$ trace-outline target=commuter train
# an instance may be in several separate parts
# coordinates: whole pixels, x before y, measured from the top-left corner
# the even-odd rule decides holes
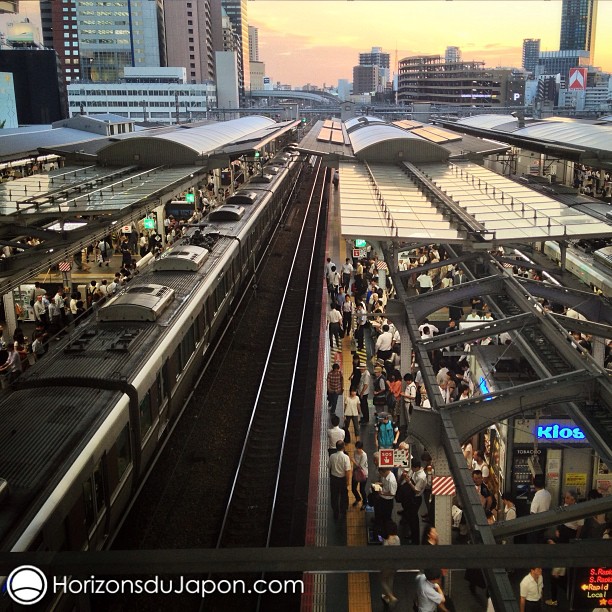
[[[612,247],[605,247],[594,252],[592,256],[586,254],[571,246],[568,246],[566,257],[566,269],[577,277],[592,289],[601,291],[604,296],[608,297],[612,297],[612,261],[610,258],[612,255]],[[544,254],[557,263],[560,263],[560,249],[558,243],[553,241],[546,241],[544,247]]]
[[[296,184],[300,165],[296,152],[279,154],[264,169],[267,184],[249,183],[206,217],[126,285],[118,294],[49,350],[48,354],[28,369],[0,399],[0,551],[101,550],[116,531],[125,510],[170,426],[177,418],[209,354],[212,340],[224,325],[233,299],[243,290],[258,262],[284,205]]]

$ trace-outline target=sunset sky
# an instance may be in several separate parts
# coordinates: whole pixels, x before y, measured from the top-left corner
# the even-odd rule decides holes
[[[462,49],[464,59],[485,61],[487,66],[520,66],[523,38],[541,38],[541,50],[557,50],[559,46],[561,0],[421,0],[380,1],[376,0],[257,0],[248,2],[248,22],[259,29],[260,60],[266,63],[266,74],[276,81],[297,86],[309,83],[317,85],[336,85],[339,78],[352,79],[352,67],[358,63],[358,54],[378,45],[390,53],[392,66],[395,62],[395,49],[399,59],[412,55],[444,53],[446,46],[455,45]],[[612,72],[612,0],[599,0],[594,65]]]

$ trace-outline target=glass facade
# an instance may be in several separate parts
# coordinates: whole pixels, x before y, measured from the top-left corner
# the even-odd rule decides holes
[[[582,50],[589,51],[592,57],[594,52],[597,8],[597,0],[563,0],[562,7],[560,50]]]

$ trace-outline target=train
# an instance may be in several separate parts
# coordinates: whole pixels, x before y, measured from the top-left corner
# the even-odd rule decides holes
[[[265,167],[269,183],[247,183],[135,276],[123,289],[51,348],[45,356],[22,374],[0,399],[0,551],[103,550],[115,533],[146,472],[183,407],[213,349],[215,339],[226,324],[232,301],[243,293],[258,264],[284,206],[295,189],[302,164],[295,150],[278,154]],[[0,609],[11,606],[6,593],[2,592]]]
[[[567,247],[566,258],[566,269],[573,274],[594,291],[600,292],[606,297],[612,297],[612,258],[612,247],[604,247],[593,252],[592,256],[582,252],[577,248],[571,245]],[[560,249],[558,243],[554,241],[545,241],[543,253],[556,263],[560,265]]]

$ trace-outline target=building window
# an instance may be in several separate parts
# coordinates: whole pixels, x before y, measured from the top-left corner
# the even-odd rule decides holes
[[[193,25],[193,21],[192,20],[188,20],[188,25]]]
[[[193,34],[194,33],[193,28],[189,28],[188,31],[189,34]]]

